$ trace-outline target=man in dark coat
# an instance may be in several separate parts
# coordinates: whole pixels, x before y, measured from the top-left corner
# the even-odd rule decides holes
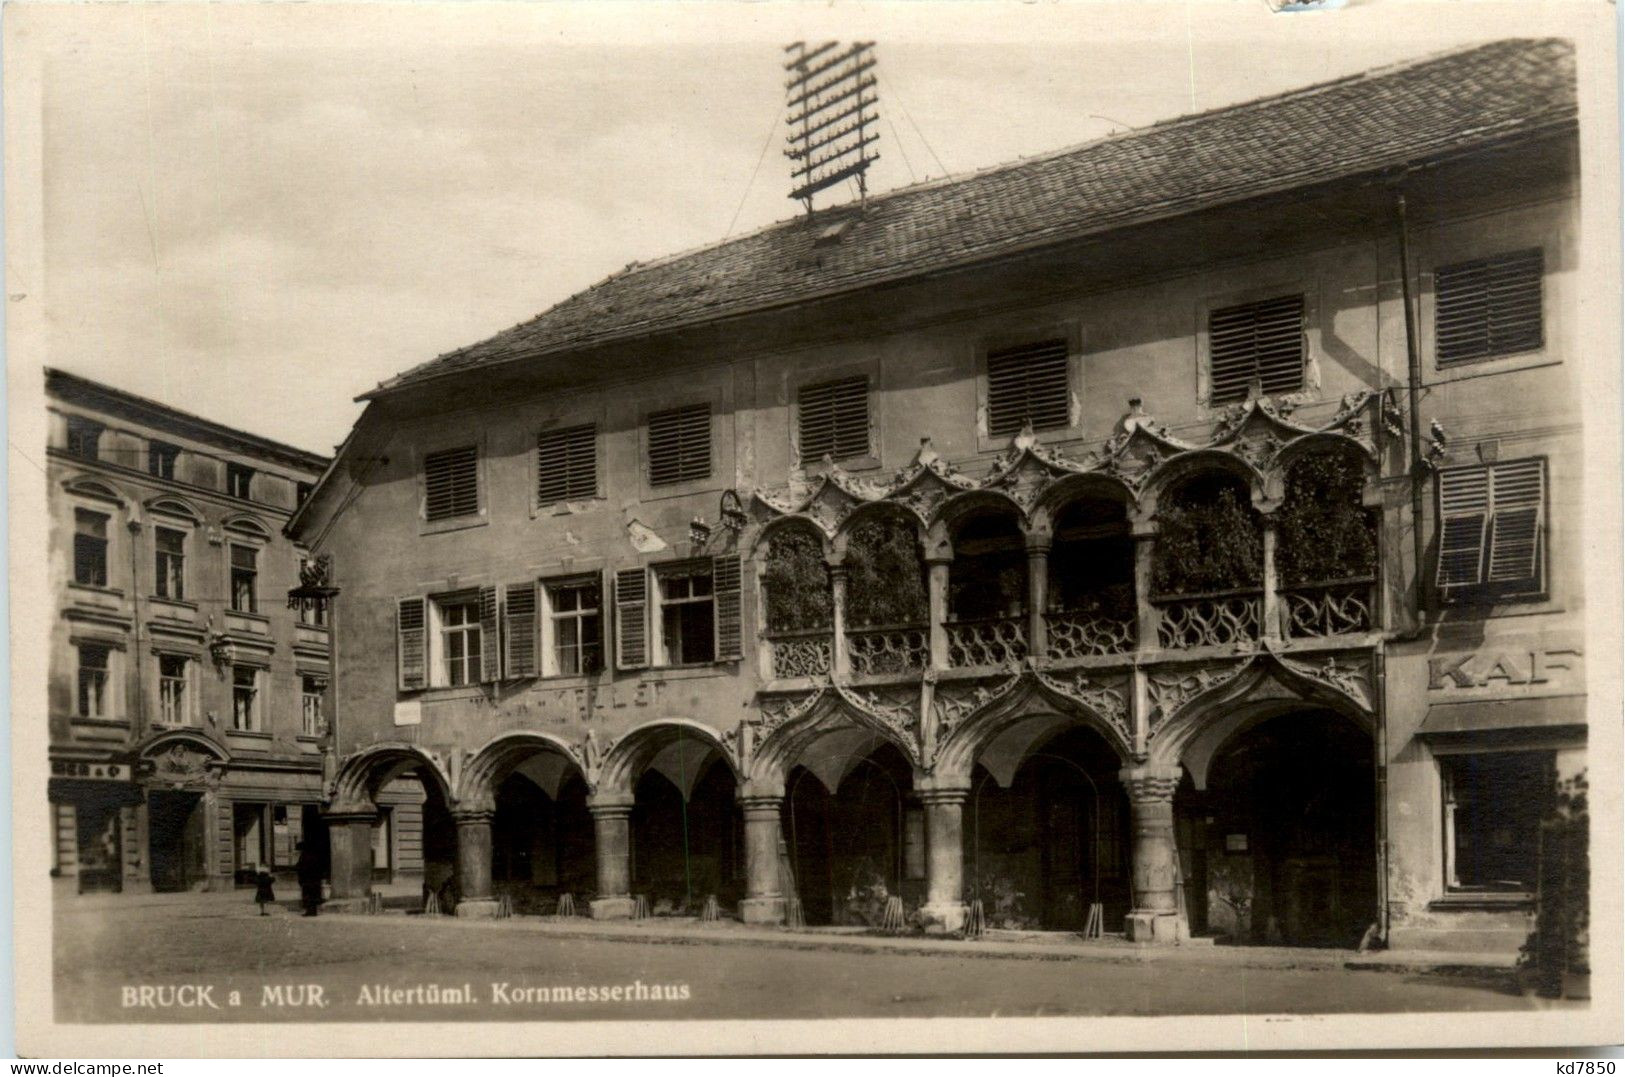
[[[299,854],[296,865],[296,870],[301,893],[301,900],[304,910],[303,915],[307,917],[317,916],[322,899],[323,872],[317,854],[302,841],[298,846]]]

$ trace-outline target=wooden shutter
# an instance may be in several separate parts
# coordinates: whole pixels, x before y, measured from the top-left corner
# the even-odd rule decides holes
[[[1440,366],[1537,349],[1543,342],[1542,309],[1543,252],[1538,248],[1440,267],[1435,274],[1435,357]]]
[[[1487,469],[1475,467],[1446,470],[1439,475],[1440,544],[1437,576],[1439,586],[1447,591],[1455,588],[1475,586],[1483,582],[1483,564],[1489,518],[1489,473]]]
[[[424,458],[425,510],[426,519],[432,521],[477,514],[479,510],[477,450],[473,445],[429,454]]]
[[[739,557],[735,555],[713,557],[713,591],[715,606],[716,656],[719,661],[733,661],[742,657],[741,565]]]
[[[501,618],[498,588],[494,585],[486,585],[479,588],[478,605],[481,633],[481,669],[480,678],[482,682],[493,682],[501,679],[502,663]]]
[[[867,455],[870,451],[868,378],[859,376],[802,387],[798,395],[799,450],[801,461],[813,461],[828,456],[838,459]]]
[[[648,418],[649,481],[651,485],[661,485],[707,478],[711,473],[711,424],[710,405],[702,403],[653,413]]]
[[[398,672],[398,688],[403,691],[419,690],[427,687],[426,604],[424,598],[406,598],[398,601],[397,612]]]
[[[1068,341],[1062,337],[990,351],[987,356],[988,435],[995,437],[1017,433],[1029,420],[1035,430],[1067,427],[1069,423]]]
[[[1544,462],[1539,458],[1495,464],[1491,471],[1491,500],[1493,512],[1487,575],[1487,582],[1511,590],[1538,588],[1540,584],[1540,551],[1543,528],[1544,486]]]
[[[646,667],[649,663],[648,644],[648,574],[642,567],[617,571],[614,578],[617,647],[616,664],[619,669],[628,670]]]
[[[504,674],[509,679],[538,676],[538,632],[536,583],[530,582],[506,585],[503,602],[504,642]]]
[[[1253,381],[1257,380],[1264,395],[1296,391],[1303,387],[1305,351],[1304,330],[1304,299],[1301,293],[1257,302],[1213,310],[1209,318],[1210,404],[1220,404],[1246,400]]]
[[[544,431],[538,435],[537,452],[537,505],[546,505],[566,500],[594,497],[597,493],[596,427],[592,423],[559,430]]]

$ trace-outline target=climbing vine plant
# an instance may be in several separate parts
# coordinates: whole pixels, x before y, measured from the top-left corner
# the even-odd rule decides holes
[[[779,633],[828,629],[833,623],[831,590],[821,542],[814,534],[800,526],[780,530],[771,537],[762,580],[765,597],[767,629],[771,633]]]
[[[856,628],[884,625],[912,625],[927,621],[928,602],[924,568],[914,527],[905,519],[893,515],[864,520],[853,528],[847,550],[846,620],[849,626]]]
[[[1330,451],[1311,454],[1296,461],[1287,472],[1285,500],[1278,514],[1277,565],[1283,587],[1371,577],[1375,574],[1377,549],[1373,515],[1361,503],[1365,474],[1359,457],[1352,451]]]
[[[1261,587],[1263,575],[1262,535],[1246,490],[1239,481],[1225,477],[1202,477],[1186,483],[1165,500],[1159,512],[1153,576],[1154,590],[1160,595],[1180,595]]]

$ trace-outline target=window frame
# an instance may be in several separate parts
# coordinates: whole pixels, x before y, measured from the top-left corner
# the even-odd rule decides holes
[[[1440,891],[1444,898],[1462,900],[1477,897],[1499,897],[1503,899],[1532,899],[1539,881],[1534,877],[1539,869],[1531,863],[1528,885],[1516,889],[1482,884],[1465,884],[1459,881],[1460,853],[1457,840],[1461,832],[1457,819],[1461,795],[1458,791],[1456,770],[1464,760],[1482,760],[1510,756],[1541,757],[1544,764],[1542,779],[1547,787],[1538,796],[1555,802],[1557,778],[1557,750],[1551,746],[1479,747],[1479,751],[1466,748],[1435,754],[1434,759],[1438,779]],[[1493,799],[1499,801],[1508,799],[1498,784]],[[1520,803],[1530,799],[1526,796],[1512,799]],[[1538,833],[1539,811],[1534,824]],[[1531,850],[1532,862],[1537,854]]]
[[[300,736],[310,738],[319,737],[325,733],[326,727],[325,702],[327,686],[327,679],[320,675],[307,672],[300,672],[301,717]]]
[[[565,509],[572,504],[604,498],[604,426],[595,414],[583,422],[553,422],[536,427],[535,437],[530,447],[531,466],[530,471],[530,495],[532,514],[549,513]],[[541,495],[542,467],[540,439],[550,435],[561,436],[590,428],[592,444],[592,491],[543,500]]]
[[[1033,431],[1038,441],[1048,443],[1070,441],[1082,437],[1085,393],[1084,333],[1079,319],[1049,322],[1014,322],[980,337],[973,342],[976,398],[975,431],[979,453],[1005,449],[1019,432],[992,434],[992,407],[988,360],[991,353],[1062,338],[1067,342],[1067,424],[1060,427],[1050,427]]]
[[[1431,279],[1428,333],[1428,342],[1435,371],[1446,373],[1460,369],[1545,352],[1547,344],[1548,314],[1547,282],[1549,277],[1546,244],[1536,243],[1531,246],[1517,245],[1491,253],[1453,259],[1447,262],[1436,261],[1430,270]],[[1475,264],[1510,260],[1531,254],[1535,254],[1539,263],[1537,282],[1538,338],[1532,343],[1506,350],[1496,350],[1477,355],[1446,359],[1440,353],[1439,310],[1441,294],[1441,275],[1453,271],[1459,271]]]
[[[717,638],[718,617],[714,558],[702,558],[663,563],[649,568],[652,585],[648,593],[651,621],[649,664],[651,668],[674,669],[711,666],[718,662],[719,646]],[[684,658],[680,661],[673,661],[667,642],[666,616],[667,608],[707,606],[710,610],[711,636],[709,655],[702,659]],[[708,593],[702,596],[689,595],[675,600],[666,598],[664,585],[667,580],[677,578],[695,579],[702,575],[708,580]]]
[[[1431,567],[1434,596],[1444,606],[1540,603],[1551,598],[1550,506],[1551,494],[1550,457],[1542,454],[1438,468],[1435,474],[1433,508],[1436,527],[1436,550]],[[1495,470],[1534,463],[1539,474],[1539,502],[1535,508],[1535,569],[1532,585],[1517,581],[1499,582],[1489,579],[1497,542],[1496,519],[1501,510],[1495,504]],[[1444,503],[1445,476],[1465,472],[1483,473],[1486,493],[1478,550],[1478,579],[1470,583],[1444,584],[1443,562],[1447,527],[1452,519],[1469,519],[1474,513],[1458,511],[1446,514]],[[1513,505],[1507,512],[1528,511],[1529,505]]]
[[[265,668],[255,665],[239,662],[231,666],[231,723],[229,732],[255,734],[264,733],[264,685]],[[245,686],[239,682],[239,675],[245,671],[251,675],[253,684],[247,687],[254,693],[250,696],[249,717],[250,724],[246,726],[239,725],[239,693]]]
[[[166,726],[188,727],[197,725],[197,692],[195,682],[195,671],[198,665],[198,656],[180,651],[158,650],[154,656],[156,694],[154,712],[157,716],[157,723]],[[179,681],[181,696],[178,708],[171,709],[167,704],[167,686]],[[178,678],[165,673],[164,668],[166,661],[177,661],[182,663],[182,672]],[[172,720],[166,712],[171,712],[177,715]]]
[[[100,461],[100,447],[101,439],[107,432],[106,424],[88,416],[69,414],[65,416],[66,427],[64,449],[67,454],[77,459],[89,461]],[[82,451],[85,444],[83,440],[87,435],[89,451]]]
[[[153,522],[153,565],[154,571],[153,596],[171,602],[187,602],[186,576],[187,550],[190,529],[183,529],[165,523]],[[161,544],[165,534],[178,536],[180,545],[179,552],[164,550]],[[173,584],[174,593],[165,593]],[[170,559],[178,563],[167,564]]]
[[[258,600],[259,557],[263,547],[231,537],[226,540],[228,583],[228,609],[236,614],[259,615]],[[238,606],[238,577],[240,572],[246,572],[249,586],[249,604],[247,608]],[[236,563],[235,553],[238,549],[247,550],[253,557],[254,563],[252,569],[244,569]]]
[[[427,604],[428,636],[428,668],[427,687],[433,689],[477,689],[482,685],[481,669],[486,643],[481,622],[479,591],[473,588],[429,596]],[[447,633],[455,631],[464,641],[464,653],[455,660],[463,664],[465,680],[455,683],[450,674],[450,657],[447,653]],[[447,611],[453,608],[472,610],[472,617],[455,625],[446,624]],[[470,651],[466,644],[469,637],[479,642],[478,650]]]
[[[73,714],[75,718],[91,721],[113,721],[117,712],[115,705],[114,646],[106,641],[86,639],[75,641],[75,673]],[[92,675],[96,688],[96,706],[93,712],[87,705],[87,674]],[[100,652],[101,665],[86,665],[87,652]]]
[[[604,672],[608,665],[608,610],[605,600],[610,596],[600,573],[578,573],[571,575],[548,577],[539,580],[541,677],[590,677]],[[597,662],[593,668],[587,668],[584,660],[576,670],[564,670],[559,659],[558,622],[568,620],[578,624],[578,651],[584,656],[589,645],[580,641],[579,624],[590,615],[597,621],[595,646],[597,651]],[[561,612],[555,607],[557,591],[578,590],[590,586],[598,589],[598,605],[590,614],[583,608]]]
[[[112,583],[114,513],[108,509],[81,504],[73,504],[73,536],[70,569],[70,577],[74,585],[102,590],[110,590]],[[81,540],[99,542],[100,571],[98,579],[80,579],[81,549]],[[82,519],[86,516],[100,517],[102,524],[102,534],[97,535],[81,530]]]
[[[252,501],[253,481],[257,474],[256,469],[238,462],[226,461],[225,491],[227,496],[241,501]],[[241,480],[242,492],[238,492],[239,479]]]
[[[1304,265],[1291,271],[1272,275],[1259,284],[1244,288],[1208,292],[1195,306],[1196,397],[1200,416],[1210,418],[1236,406],[1239,401],[1213,402],[1212,395],[1211,315],[1217,311],[1301,293],[1303,303],[1304,370],[1301,388],[1285,393],[1265,394],[1271,398],[1307,402],[1321,398],[1323,386],[1321,366],[1323,295],[1324,285],[1320,267]]]
[[[702,399],[648,410],[644,415],[641,426],[642,452],[641,468],[645,485],[652,490],[669,495],[717,481],[720,459],[718,444],[719,417],[716,402],[708,396]],[[681,476],[657,482],[654,475],[653,444],[653,422],[658,417],[694,411],[701,408],[705,409],[707,456],[707,465],[704,475]]]
[[[419,534],[435,534],[487,525],[490,517],[489,506],[490,491],[487,440],[484,429],[471,434],[461,430],[450,432],[425,440],[415,448],[412,462],[417,500],[415,509]],[[472,513],[429,520],[428,513],[427,462],[431,456],[471,447],[475,450],[475,483],[477,510]]]
[[[175,481],[175,473],[181,449],[178,445],[150,438],[147,445],[147,472],[149,476],[167,481]]]
[[[812,390],[825,389],[853,382],[862,382],[864,444],[861,451],[845,453],[829,452],[833,461],[844,466],[853,465],[860,467],[878,465],[876,442],[875,390],[874,379],[867,369],[821,371],[800,381],[796,386],[791,408],[791,435],[794,458],[803,469],[822,465],[824,453],[807,449],[805,424],[807,417],[805,395]]]

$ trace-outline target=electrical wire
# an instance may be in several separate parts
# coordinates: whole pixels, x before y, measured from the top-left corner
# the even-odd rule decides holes
[[[731,235],[749,196],[773,138],[777,131],[781,122],[779,106],[775,105],[773,120],[753,171],[723,238],[727,238]]]
[[[896,92],[883,70],[876,68],[889,96],[895,99],[902,110],[905,117],[940,168],[944,176],[948,175],[948,170],[941,160],[908,109],[900,94]]]

